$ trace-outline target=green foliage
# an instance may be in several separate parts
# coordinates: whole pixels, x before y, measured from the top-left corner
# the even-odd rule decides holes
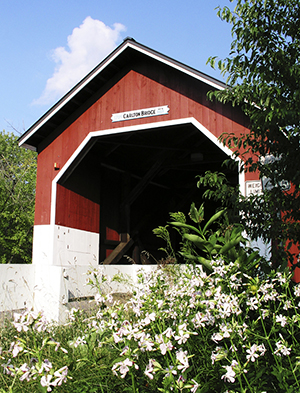
[[[212,270],[211,262],[220,259],[228,263],[237,263],[241,271],[250,274],[254,273],[258,271],[267,273],[269,269],[269,264],[259,255],[259,250],[254,250],[250,247],[247,240],[244,236],[246,224],[253,225],[244,215],[239,216],[241,206],[245,206],[248,201],[240,195],[237,187],[230,186],[224,174],[207,171],[204,176],[200,176],[196,186],[205,189],[203,196],[204,199],[211,199],[223,205],[213,216],[205,220],[205,214],[204,203],[198,208],[192,202],[188,216],[191,223],[188,223],[188,219],[182,212],[170,213],[172,221],[164,227],[160,227],[152,231],[157,235],[167,242],[167,247],[163,249],[167,254],[176,258],[176,254],[173,247],[169,230],[170,226],[176,230],[181,237],[180,250],[177,255],[187,263],[202,264],[208,271]],[[282,263],[282,268],[286,268],[286,264]]]
[[[236,263],[239,267],[240,271],[252,274],[260,265],[262,259],[259,255],[259,252],[247,247],[247,239],[242,235],[243,227],[237,224],[229,224],[225,209],[220,210],[213,215],[202,228],[200,224],[203,220],[204,214],[204,208],[202,204],[198,211],[192,203],[191,210],[196,216],[189,215],[198,226],[189,225],[174,221],[170,223],[173,227],[185,230],[181,233],[183,240],[181,250],[179,253],[187,262],[201,263],[208,271],[212,271],[212,262],[221,259],[227,263]],[[223,222],[218,221],[221,217],[225,218]],[[214,230],[209,229],[213,225],[215,225]]]
[[[154,229],[153,232],[156,236],[160,238],[166,242],[166,247],[163,247],[158,250],[163,251],[170,257],[175,257],[175,253],[173,249],[172,244],[170,237],[170,234],[168,230],[168,225],[164,226],[160,226]]]
[[[235,207],[238,197],[239,191],[238,187],[231,186],[228,181],[224,173],[216,172],[206,171],[204,175],[198,177],[197,187],[203,189],[202,199],[213,200],[217,202],[222,206],[226,207],[231,210]]]
[[[249,118],[250,132],[239,136],[225,132],[222,138],[223,142],[234,149],[235,154],[244,160],[244,169],[250,171],[260,170],[261,177],[267,177],[271,186],[263,195],[252,200],[253,204],[245,205],[245,214],[252,218],[259,217],[260,226],[257,219],[251,231],[256,237],[260,236],[266,239],[277,239],[279,244],[285,245],[287,238],[299,245],[300,237],[300,173],[298,164],[300,149],[299,137],[300,133],[300,28],[299,24],[300,10],[299,0],[259,0],[255,1],[237,0],[232,2],[236,7],[218,8],[218,17],[231,24],[233,39],[229,56],[224,60],[218,60],[214,56],[207,61],[213,66],[217,63],[220,72],[227,76],[228,88],[222,91],[212,92],[208,96],[221,102],[239,106]],[[289,192],[283,192],[280,185],[286,180],[293,185]],[[262,158],[275,157],[268,162]]]
[[[0,135],[0,263],[31,263],[31,258],[32,238],[34,214],[34,208],[36,177],[36,154],[32,151],[23,149],[18,146],[17,137],[12,134],[2,132]]]
[[[273,272],[266,278],[241,272],[238,261],[228,263],[220,260],[211,261],[211,269],[208,275],[201,267],[186,265],[174,265],[161,268],[141,270],[130,298],[127,302],[111,302],[112,292],[105,295],[101,283],[110,282],[109,278],[91,272],[91,283],[95,289],[100,285],[100,293],[95,296],[97,306],[94,313],[87,315],[76,309],[70,310],[68,324],[60,326],[48,324],[42,316],[29,311],[15,315],[14,322],[0,330],[0,391],[7,393],[45,392],[150,393],[154,392],[173,393],[189,392],[194,393],[256,393],[266,391],[270,393],[300,392],[300,364],[299,360],[300,314],[299,310],[300,286],[292,283],[287,272]]]

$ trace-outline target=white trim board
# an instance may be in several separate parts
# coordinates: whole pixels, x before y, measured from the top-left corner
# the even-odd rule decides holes
[[[192,125],[201,132],[227,155],[233,158],[233,152],[228,147],[223,145],[215,136],[198,121],[195,118],[191,117],[190,118],[186,118],[156,122],[138,125],[135,125],[110,129],[94,131],[89,133],[61,169],[57,175],[52,181],[51,200],[50,225],[54,227],[55,223],[56,199],[57,187],[57,183],[66,172],[70,166],[76,159],[80,153],[93,138],[111,135],[116,135],[122,133],[142,131],[160,128],[181,125]],[[244,173],[239,173],[239,181],[241,192],[243,192],[245,179]],[[235,158],[238,162],[241,166],[241,160]]]
[[[26,141],[34,134],[61,109],[94,78],[108,66],[123,52],[128,48],[133,49],[160,62],[196,79],[218,90],[225,90],[224,83],[214,80],[210,77],[196,70],[162,54],[133,41],[127,41],[122,44],[96,67],[76,85],[49,110],[48,114],[45,114],[45,118],[37,123],[27,135],[21,136],[19,146],[26,145]]]

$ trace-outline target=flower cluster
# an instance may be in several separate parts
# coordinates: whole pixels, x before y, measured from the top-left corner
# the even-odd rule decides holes
[[[10,347],[7,352],[7,358],[0,356],[7,362],[1,364],[4,374],[17,378],[22,382],[26,381],[39,380],[41,386],[45,388],[47,392],[51,392],[53,387],[61,386],[63,383],[67,383],[68,367],[64,366],[57,369],[54,368],[52,362],[48,359],[43,359],[41,356],[44,347],[52,347],[56,353],[59,350],[65,353],[69,352],[65,348],[61,347],[60,343],[49,337],[44,339],[34,348],[28,346],[26,339],[16,337],[16,341],[11,342]],[[36,332],[36,334],[43,332],[50,327],[41,313],[37,314],[28,310],[21,314],[14,314],[14,319],[13,324],[18,333],[24,332],[28,333],[30,329]],[[26,357],[28,361],[23,363],[17,367],[18,358]]]
[[[125,307],[128,311],[134,311],[132,317],[126,320],[119,320],[109,326],[113,335],[115,344],[135,350],[136,358],[142,357],[142,353],[149,352],[149,360],[144,366],[144,374],[152,381],[156,375],[163,375],[163,380],[169,380],[169,388],[178,389],[180,381],[182,387],[192,386],[188,377],[200,356],[195,350],[205,334],[205,351],[209,348],[212,367],[220,376],[220,381],[234,385],[253,378],[266,364],[274,364],[274,357],[290,357],[293,347],[288,343],[293,341],[287,328],[291,322],[300,321],[294,299],[290,291],[290,278],[285,274],[279,272],[264,280],[250,277],[238,271],[234,265],[227,266],[219,260],[213,264],[213,274],[207,275],[202,268],[181,267],[178,275],[174,274],[170,281],[170,273],[166,274],[160,269],[150,274],[141,275],[138,292]],[[294,295],[300,293],[295,286]],[[286,364],[289,365],[291,359],[287,359]],[[191,375],[196,380],[197,376]],[[189,359],[194,361],[190,364]]]
[[[298,357],[299,352],[300,320],[299,309],[300,285],[293,285],[287,273],[273,273],[266,278],[252,277],[240,271],[237,264],[226,264],[221,259],[212,263],[212,271],[209,275],[202,267],[173,265],[157,269],[149,273],[141,271],[137,285],[130,293],[130,299],[124,302],[113,301],[110,293],[97,295],[95,299],[99,307],[94,314],[82,320],[81,330],[78,330],[79,310],[70,310],[70,332],[76,326],[66,348],[62,347],[58,340],[49,336],[51,329],[45,323],[42,316],[30,312],[15,316],[14,324],[17,334],[7,350],[0,353],[4,375],[17,377],[20,382],[27,383],[35,379],[48,391],[67,382],[74,363],[81,369],[92,367],[94,375],[101,374],[103,369],[109,370],[111,380],[118,381],[118,389],[131,387],[132,391],[190,392],[195,393],[203,391],[220,392],[256,392],[281,393],[289,391],[300,391],[300,363]],[[34,348],[21,336],[32,331],[43,337]],[[54,355],[57,351],[66,356],[63,364],[55,364]],[[108,357],[108,364],[104,367],[100,364]],[[71,378],[76,378],[76,372]]]
[[[67,381],[68,368],[69,367],[65,366],[55,371],[53,368],[52,363],[47,359],[43,360],[40,364],[36,358],[31,358],[30,364],[24,363],[19,367],[14,366],[11,362],[11,358],[5,363],[0,365],[3,367],[3,373],[9,375],[13,377],[18,377],[21,382],[25,381],[29,382],[31,379],[35,379],[39,378],[41,386],[46,387],[48,392],[52,392],[52,387],[60,386]]]
[[[34,312],[30,310],[26,310],[25,312],[21,313],[14,313],[14,320],[13,324],[18,332],[24,331],[25,332],[32,328],[39,332],[46,330],[48,325],[46,318],[41,313],[39,314]]]

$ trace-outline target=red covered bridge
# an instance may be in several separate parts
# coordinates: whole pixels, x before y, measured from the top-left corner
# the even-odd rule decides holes
[[[20,145],[34,149],[38,152],[38,160],[33,255],[33,263],[62,266],[72,264],[84,265],[118,263],[125,254],[130,255],[137,263],[144,262],[140,251],[145,250],[155,254],[158,244],[151,230],[159,225],[165,225],[170,211],[188,211],[191,202],[198,197],[195,177],[207,171],[224,170],[221,165],[225,158],[231,155],[231,151],[218,142],[218,137],[224,132],[239,134],[247,131],[247,120],[238,107],[207,101],[207,92],[214,89],[224,89],[223,83],[128,38],[34,124],[20,139]],[[232,184],[240,184],[242,192],[246,193],[261,186],[254,174],[239,174],[237,170],[225,173]]]

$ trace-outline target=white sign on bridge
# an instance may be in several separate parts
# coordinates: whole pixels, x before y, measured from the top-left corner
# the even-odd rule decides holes
[[[148,117],[168,114],[169,110],[169,105],[155,107],[151,108],[141,109],[130,111],[119,113],[112,114],[111,118],[112,122],[123,121]]]
[[[245,196],[247,197],[254,194],[254,195],[258,195],[262,193],[262,185],[260,180],[254,180],[252,181],[246,181],[245,186]]]

